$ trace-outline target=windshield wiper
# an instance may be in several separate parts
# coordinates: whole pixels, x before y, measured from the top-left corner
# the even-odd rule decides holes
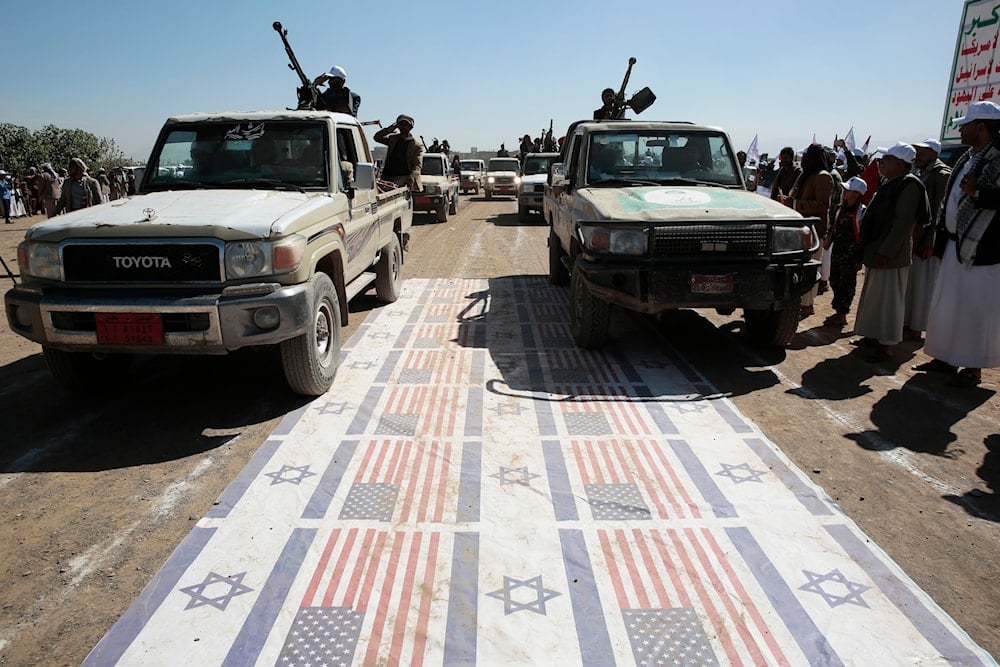
[[[639,185],[654,186],[659,184],[658,182],[649,180],[633,179],[624,179],[619,178],[615,179],[603,179],[589,182],[589,186],[616,185]]]
[[[292,190],[304,193],[305,189],[300,185],[279,179],[259,178],[241,178],[220,182],[219,186],[242,185],[267,185],[274,186],[275,189],[284,190]]]
[[[658,179],[657,184],[670,185],[676,184],[685,185],[694,185],[726,188],[731,187],[721,183],[688,178],[668,178],[664,179]]]
[[[191,188],[201,188],[206,187],[206,183],[199,181],[185,180],[174,180],[150,183],[152,187],[167,189],[172,189],[176,186],[183,186]]]

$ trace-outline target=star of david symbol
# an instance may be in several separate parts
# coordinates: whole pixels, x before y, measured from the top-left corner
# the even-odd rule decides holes
[[[271,486],[283,483],[291,483],[298,485],[306,478],[317,474],[308,470],[309,464],[299,467],[284,465],[277,471],[264,474],[272,479]],[[288,475],[285,473],[297,473],[297,475]]]
[[[800,590],[818,593],[832,608],[845,604],[851,604],[868,608],[861,595],[872,587],[849,581],[837,568],[824,575],[803,570],[803,573],[810,582],[798,588]],[[840,595],[825,589],[824,584],[829,582],[846,590],[846,594]]]
[[[499,472],[489,475],[500,481],[501,486],[512,484],[519,484],[525,486],[530,486],[530,480],[540,475],[530,473],[526,466],[514,468],[510,468],[501,465]]]
[[[397,335],[389,332],[382,332],[376,333],[368,334],[368,338],[375,339],[380,339],[385,340],[395,337],[393,336]]]
[[[499,404],[494,407],[489,408],[490,411],[496,412],[498,416],[502,416],[506,414],[515,415],[520,415],[524,409],[520,404],[513,403],[511,404]]]
[[[747,481],[762,483],[761,477],[767,474],[767,471],[756,471],[751,468],[747,462],[739,465],[733,465],[722,463],[722,471],[715,473],[718,476],[730,477],[736,485]]]
[[[545,589],[542,584],[541,575],[527,579],[520,579],[507,576],[502,577],[504,581],[502,589],[487,593],[488,596],[503,600],[505,608],[505,615],[524,610],[532,611],[541,615],[546,615],[545,603],[561,594],[553,590]],[[522,588],[533,591],[533,598],[523,602],[512,598],[515,591]]]
[[[707,409],[708,406],[704,403],[691,401],[678,401],[669,404],[670,409],[682,414],[695,413],[700,413]]]
[[[355,361],[350,364],[350,368],[355,369],[367,370],[377,365],[377,362],[369,361]]]
[[[349,405],[347,402],[328,402],[323,405],[313,408],[318,411],[318,413],[322,415],[327,414],[334,414],[336,415],[343,414]]]
[[[205,605],[210,605],[224,612],[229,602],[237,596],[255,590],[241,583],[247,573],[243,572],[226,578],[211,571],[201,583],[178,589],[184,593],[190,595],[191,599],[184,609],[188,610]],[[214,590],[224,589],[221,594],[213,596],[206,594],[210,586]]]

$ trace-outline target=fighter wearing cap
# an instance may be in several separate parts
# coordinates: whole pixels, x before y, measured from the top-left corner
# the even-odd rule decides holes
[[[341,66],[333,66],[329,71],[321,74],[315,78],[313,82],[316,87],[328,82],[328,88],[320,93],[320,98],[323,104],[328,110],[337,112],[348,113],[356,118],[361,100],[360,95],[352,91],[345,85],[347,76],[346,71]]]

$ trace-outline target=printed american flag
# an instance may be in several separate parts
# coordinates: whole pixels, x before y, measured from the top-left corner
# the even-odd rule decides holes
[[[568,445],[582,482],[591,498],[596,487],[608,486],[615,490],[631,486],[640,494],[654,516],[661,519],[700,518],[701,512],[682,482],[664,450],[662,444],[654,440],[611,439],[594,441],[588,440],[571,440]]]
[[[446,496],[456,497],[457,490],[449,494],[449,490],[458,486],[457,469],[451,464],[460,454],[459,447],[451,442],[434,440],[429,441],[397,440],[370,440],[361,453],[360,463],[340,515],[340,519],[357,520],[372,519],[402,523],[456,521],[455,506],[445,507]]]
[[[557,385],[554,389],[554,393],[572,396],[575,400],[561,403],[562,414],[569,435],[600,435],[616,433],[640,436],[652,436],[655,432],[647,417],[641,403],[633,401],[622,387],[606,387],[599,395],[594,393],[593,387],[585,385]]]
[[[674,530],[629,530],[599,531],[598,536],[604,564],[609,574],[637,662],[641,664],[678,664],[785,665],[789,664],[760,611],[726,557],[719,543],[707,527]]]
[[[410,385],[392,385],[381,414],[380,425],[396,423],[400,431],[375,430],[377,434],[388,433],[413,437],[453,437],[459,427],[464,428],[464,411],[463,407],[464,393],[459,387],[435,385],[430,386]]]
[[[471,354],[465,351],[410,350],[405,355],[403,359],[399,382],[405,382],[408,372],[411,376],[422,375],[423,384],[442,384],[459,385],[466,381],[468,370],[471,365]]]
[[[619,367],[596,353],[584,353],[576,349],[547,350],[543,355],[543,365],[551,370],[554,380],[558,383],[561,377],[569,376],[578,378],[576,382],[586,382],[592,384],[622,386],[624,382],[620,375]]]
[[[324,548],[276,664],[393,664],[422,665],[427,653],[428,628],[434,596],[441,593],[442,582],[437,582],[436,572],[441,544],[441,533],[391,532],[352,528],[333,530]]]

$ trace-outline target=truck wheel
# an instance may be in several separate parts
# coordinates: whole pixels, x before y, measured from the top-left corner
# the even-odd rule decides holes
[[[449,201],[449,206],[448,210],[449,214],[453,215],[457,214],[457,202],[458,198],[456,192],[456,197],[451,198]]]
[[[104,392],[121,387],[122,381],[127,374],[133,357],[128,354],[112,354],[97,356],[87,352],[71,352],[43,346],[43,355],[50,372],[59,383],[72,392],[81,394],[97,392]]]
[[[518,207],[518,221],[522,223],[527,222],[528,218],[528,210],[526,206],[519,204]]]
[[[445,201],[435,210],[436,216],[436,222],[444,222],[448,220],[448,215],[449,205],[447,201]]]
[[[402,251],[398,238],[393,234],[391,242],[383,249],[379,260],[376,265],[376,294],[379,300],[385,303],[392,303],[398,300],[402,284]]]
[[[487,200],[491,200],[492,198],[492,191],[488,189],[487,188],[485,195],[485,196]]]
[[[610,314],[609,304],[599,299],[592,294],[578,265],[574,264],[571,280],[571,332],[576,345],[585,349],[592,349],[600,347],[606,340],[609,326]]]
[[[550,232],[548,240],[549,254],[549,281],[551,285],[561,286],[569,284],[570,274],[563,261],[565,254],[562,249],[560,241],[558,237],[550,227]]]
[[[339,365],[341,346],[340,312],[338,295],[330,278],[324,273],[318,273],[312,277],[313,298],[310,318],[306,332],[295,338],[280,343],[280,352],[283,369],[288,383],[292,390],[302,395],[317,396],[326,392],[332,384]]]
[[[789,343],[796,332],[799,320],[801,298],[797,298],[785,304],[783,308],[779,310],[770,309],[764,310],[744,309],[744,316],[747,332],[752,342],[758,345],[770,347],[782,347]]]

